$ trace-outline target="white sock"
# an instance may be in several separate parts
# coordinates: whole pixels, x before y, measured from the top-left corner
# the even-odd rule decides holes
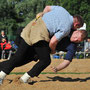
[[[25,84],[26,82],[27,84],[28,79],[29,81],[30,75],[29,77],[28,73],[25,73],[21,78]]]
[[[1,71],[0,74],[0,78],[3,79],[5,78],[7,74],[5,72]]]

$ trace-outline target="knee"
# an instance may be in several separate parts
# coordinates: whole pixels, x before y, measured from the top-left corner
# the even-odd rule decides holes
[[[48,60],[47,64],[50,65],[51,61],[51,60],[52,59]]]
[[[47,60],[46,60],[42,62],[44,66],[46,66],[50,65],[51,61],[51,59]]]

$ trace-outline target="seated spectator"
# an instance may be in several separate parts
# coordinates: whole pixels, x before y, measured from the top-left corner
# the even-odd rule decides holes
[[[12,47],[10,44],[11,43],[7,43],[5,38],[2,38],[2,42],[0,43],[2,52],[1,57],[1,59],[7,59],[8,58],[9,59],[11,55],[11,51]]]
[[[5,38],[8,43],[8,39],[7,36],[4,31],[4,30],[1,31],[0,40],[0,44],[2,42],[2,38]],[[1,58],[2,51],[0,46],[0,48],[0,60]]]

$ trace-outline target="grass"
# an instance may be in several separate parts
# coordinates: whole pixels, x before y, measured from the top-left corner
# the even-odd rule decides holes
[[[50,72],[43,72],[40,74],[90,74],[90,72],[56,72],[58,73]],[[24,72],[12,72],[9,74],[15,74],[18,75],[26,73]]]

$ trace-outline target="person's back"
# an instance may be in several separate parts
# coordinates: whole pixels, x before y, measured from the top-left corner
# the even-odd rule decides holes
[[[53,34],[52,35],[56,32],[61,29],[61,31],[64,27],[64,29],[68,29],[69,30],[68,33],[69,33],[71,26],[73,22],[73,17],[69,14],[67,10],[60,6],[52,6],[51,10],[52,9],[50,12],[44,14],[42,18],[46,25],[48,29],[51,33],[49,34]]]

